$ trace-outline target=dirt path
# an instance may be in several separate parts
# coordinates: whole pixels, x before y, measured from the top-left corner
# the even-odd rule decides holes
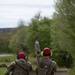
[[[12,56],[14,54],[0,54],[0,57],[7,56]]]
[[[67,70],[58,70],[57,73],[56,71],[54,75],[68,75],[67,72]]]
[[[54,75],[68,75],[67,72],[67,70],[57,70],[57,73],[56,71]],[[30,72],[30,75],[36,75],[35,71],[31,71],[33,72]]]

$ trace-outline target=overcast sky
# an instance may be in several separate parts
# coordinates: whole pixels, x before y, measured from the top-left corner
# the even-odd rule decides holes
[[[19,20],[23,20],[27,23],[29,23],[31,19],[32,18],[33,18],[35,14],[37,14],[38,11],[41,11],[41,16],[44,17],[49,17],[49,18],[53,15],[54,9],[54,0],[0,0],[0,28],[6,28],[10,27],[8,28],[13,27],[19,26],[18,25]]]

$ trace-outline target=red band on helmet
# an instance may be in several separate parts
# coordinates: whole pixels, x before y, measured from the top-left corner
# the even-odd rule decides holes
[[[46,54],[50,54],[51,52],[49,48],[44,48],[44,49],[43,53]]]
[[[25,56],[24,52],[19,52],[18,54],[18,58],[25,58]]]

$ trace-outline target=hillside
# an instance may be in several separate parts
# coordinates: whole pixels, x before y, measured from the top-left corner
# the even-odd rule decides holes
[[[10,32],[13,28],[0,28],[0,33],[6,33]]]

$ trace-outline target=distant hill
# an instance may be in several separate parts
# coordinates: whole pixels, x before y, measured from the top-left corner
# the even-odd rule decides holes
[[[6,33],[10,32],[13,28],[0,28],[0,33]]]

